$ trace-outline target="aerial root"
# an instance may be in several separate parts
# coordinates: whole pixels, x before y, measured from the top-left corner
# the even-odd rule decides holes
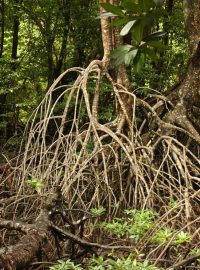
[[[12,190],[16,197],[14,201],[7,205],[7,211],[14,211],[18,218],[33,218],[37,216],[46,198],[52,194],[57,187],[61,189],[65,207],[69,209],[81,209],[88,212],[91,207],[104,206],[108,212],[108,219],[127,208],[150,208],[160,212],[162,217],[161,222],[179,228],[183,227],[188,230],[199,239],[199,232],[195,234],[195,225],[198,220],[199,211],[197,206],[200,200],[200,194],[199,190],[200,180],[199,144],[194,148],[194,139],[189,132],[180,127],[167,123],[160,116],[160,106],[165,105],[166,100],[158,99],[159,107],[148,102],[140,100],[135,94],[127,91],[124,87],[113,82],[104,70],[101,61],[93,61],[86,69],[74,68],[66,71],[56,80],[35,112],[31,117],[24,135],[21,151],[13,174]],[[77,72],[77,77],[73,85],[60,85],[61,79],[71,72]],[[121,97],[122,93],[132,100],[132,117],[127,112],[126,105]],[[105,113],[108,106],[112,113],[108,123],[101,119],[99,111],[103,108]],[[30,186],[30,180],[37,179],[41,185],[41,190],[35,195],[34,185]],[[119,119],[115,107],[115,99],[120,107],[123,117]],[[102,92],[106,87],[112,102],[106,101]],[[172,133],[163,134],[162,123],[169,131],[171,127]],[[157,125],[148,126],[152,117]],[[19,199],[24,196],[25,208]],[[53,96],[57,90],[59,94],[54,101]],[[176,201],[175,209],[169,205]],[[145,115],[139,113],[145,110]]]
[[[31,118],[25,134],[25,148],[24,157],[19,163],[17,170],[17,183],[20,195],[26,185],[26,180],[33,176],[44,181],[45,185],[44,192],[51,192],[56,186],[60,186],[71,208],[77,205],[86,210],[93,205],[101,204],[102,198],[102,191],[106,191],[104,195],[108,199],[103,199],[106,207],[110,208],[108,201],[117,205],[119,201],[127,207],[148,205],[156,192],[158,198],[159,185],[163,185],[162,189],[168,190],[170,186],[171,194],[165,194],[166,198],[180,198],[179,191],[184,196],[183,188],[189,189],[192,185],[192,179],[195,178],[198,186],[199,178],[199,159],[192,154],[190,148],[185,146],[171,136],[159,135],[158,129],[151,132],[137,124],[137,106],[141,106],[149,112],[161,122],[159,115],[148,103],[137,98],[134,94],[129,92],[121,86],[113,83],[110,79],[105,82],[110,85],[112,93],[116,98],[123,111],[125,119],[129,124],[126,133],[123,132],[123,125],[120,129],[115,109],[112,108],[114,117],[110,123],[100,123],[98,119],[99,107],[103,106],[100,94],[102,90],[103,81],[107,75],[103,73],[101,61],[94,60],[86,69],[74,68],[63,73],[53,84]],[[125,105],[120,97],[121,92],[126,94],[133,99],[132,120],[127,116]],[[77,78],[72,86],[60,86],[59,84],[63,76],[67,76],[71,72],[77,72]],[[63,91],[52,104],[52,94],[62,87]],[[124,194],[125,189],[128,193],[132,192],[132,198],[127,204]],[[144,145],[142,137],[148,133],[152,135]],[[114,183],[121,187],[116,195]],[[124,174],[128,175],[128,181],[124,182]],[[92,84],[92,95],[88,89]],[[151,197],[151,200],[147,201],[146,196]],[[127,184],[131,187],[132,191],[127,188]],[[83,123],[82,116],[87,123]],[[177,127],[177,132],[182,129]]]

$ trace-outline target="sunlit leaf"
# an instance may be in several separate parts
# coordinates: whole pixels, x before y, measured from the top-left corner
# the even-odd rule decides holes
[[[125,45],[118,47],[118,48],[111,52],[110,57],[112,58],[116,58],[125,54],[130,51],[133,46],[131,45]]]
[[[146,41],[150,41],[153,40],[158,39],[166,35],[166,32],[162,31],[157,31],[159,32],[155,32],[147,36],[142,40]]]
[[[121,36],[124,36],[128,34],[130,30],[134,25],[137,21],[135,20],[131,21],[129,21],[122,29],[120,33]]]
[[[127,66],[131,64],[136,56],[138,51],[138,49],[133,49],[135,50],[132,50],[125,54],[124,59],[125,66],[126,64]]]
[[[111,13],[113,12],[105,12],[101,14],[97,17],[99,19],[105,17],[113,17],[118,15]]]
[[[124,64],[125,60],[125,55],[123,55],[119,57],[115,60],[114,65],[114,66],[118,66],[122,64]]]

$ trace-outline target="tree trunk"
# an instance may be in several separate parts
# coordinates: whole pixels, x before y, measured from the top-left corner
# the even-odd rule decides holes
[[[3,54],[4,46],[4,42],[5,24],[5,4],[4,0],[1,0],[0,3],[0,10],[1,22],[0,20],[1,25],[1,29],[0,44],[0,58],[2,58]],[[0,121],[1,123],[5,121],[5,115],[4,117],[5,112],[6,96],[5,92],[0,95]],[[5,128],[1,128],[0,131],[0,138],[5,138],[6,132]]]
[[[200,9],[200,0],[191,1],[189,0],[183,0],[184,8],[184,13],[186,30],[188,35],[188,43],[191,55],[191,57],[186,74],[184,78],[180,84],[169,94],[168,98],[172,101],[174,105],[174,109],[169,113],[167,119],[170,123],[174,123],[179,126],[189,131],[196,141],[200,142],[199,132],[200,130],[200,19],[199,15]]]
[[[58,60],[55,67],[54,72],[54,78],[57,78],[61,73],[63,65],[64,60],[65,61],[67,50],[67,44],[68,36],[70,25],[70,12],[71,12],[70,8],[70,4],[66,1],[64,1],[63,4],[60,3],[62,9],[62,13],[64,22],[63,33],[62,38],[62,42],[59,55]]]
[[[14,11],[13,28],[13,34],[12,51],[12,59],[17,59],[18,42],[19,36],[19,24],[20,26],[18,11],[18,5],[20,2],[19,0],[15,0],[14,5]]]
[[[4,41],[5,25],[5,5],[4,0],[1,0],[0,3],[0,10],[1,22],[0,20],[1,26],[1,30],[0,45],[0,59],[3,55]]]
[[[103,64],[104,62],[104,69],[109,71],[109,67],[113,65],[111,65],[109,56],[112,51],[118,47],[123,44],[119,34],[119,30],[115,28],[110,28],[109,26],[110,22],[114,19],[111,19],[106,17],[102,17],[101,20],[102,35],[102,39],[104,51]],[[127,122],[128,126],[131,121],[132,113],[132,98],[129,96],[125,94],[120,94],[120,98],[122,102],[123,105],[123,109],[117,102],[116,106],[118,115],[117,120],[117,131],[120,132],[124,127]],[[127,89],[127,91],[130,91],[130,82],[127,73],[125,65],[121,65],[117,68],[115,68],[114,75],[115,76],[111,76],[117,84],[121,85]],[[118,3],[116,0],[108,0],[110,1],[103,0],[98,1],[102,3],[108,2],[113,5]],[[100,13],[101,13],[105,12],[104,8],[100,8]],[[125,113],[126,113],[127,117],[125,117]],[[124,107],[126,112],[124,112]]]
[[[46,44],[47,55],[47,59],[48,73],[48,81],[47,90],[50,87],[54,80],[54,67],[53,52],[53,43],[50,41],[49,40]]]
[[[0,228],[12,229],[26,233],[21,238],[18,243],[8,248],[0,248],[0,269],[11,270],[21,269],[25,269],[34,257],[41,248],[45,244],[47,236],[48,230],[49,225],[48,214],[47,210],[42,210],[35,223],[35,224],[24,224],[20,222],[16,222],[5,220],[0,219]]]

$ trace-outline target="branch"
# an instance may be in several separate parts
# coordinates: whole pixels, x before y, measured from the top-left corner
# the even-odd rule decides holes
[[[96,243],[92,243],[82,239],[75,235],[71,233],[61,229],[53,224],[51,224],[50,227],[53,231],[69,239],[73,242],[77,244],[78,244],[84,248],[92,248],[109,249],[115,249],[132,250],[136,247],[132,246],[115,246],[103,245]]]
[[[16,230],[24,233],[27,234],[29,233],[32,228],[33,230],[33,225],[28,224],[21,222],[17,222],[9,220],[5,220],[0,218],[0,228],[4,228],[12,230]]]
[[[185,259],[173,265],[172,267],[168,268],[168,270],[172,269],[177,270],[181,269],[183,266],[186,266],[191,263],[196,261],[196,260],[200,258],[200,253],[199,253],[195,255]]]

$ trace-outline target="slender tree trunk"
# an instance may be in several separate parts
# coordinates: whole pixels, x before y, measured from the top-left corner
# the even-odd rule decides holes
[[[4,43],[5,25],[5,5],[4,0],[1,0],[0,3],[0,12],[1,22],[0,20],[1,28],[0,44],[0,59],[3,55]]]
[[[102,35],[102,39],[104,51],[104,55],[103,59],[104,67],[105,70],[109,70],[110,62],[109,54],[115,49],[121,45],[123,44],[119,34],[119,30],[115,28],[110,28],[109,25],[112,20],[112,19],[106,17],[102,17],[101,20]],[[120,97],[123,104],[124,108],[126,108],[126,113],[128,117],[128,119],[127,120],[121,106],[119,106],[118,101],[116,105],[118,115],[117,124],[117,131],[119,132],[123,129],[125,125],[128,126],[130,121],[131,121],[132,115],[132,98],[129,96],[125,94],[121,94]],[[125,65],[121,65],[117,68],[115,68],[115,74],[113,78],[116,82],[117,83],[123,86],[129,91],[130,89],[130,83],[126,69]],[[102,3],[108,2],[113,5],[117,4],[118,1],[114,0],[108,0],[110,1],[103,0],[98,1]],[[99,9],[102,14],[105,10],[102,8]],[[128,125],[125,124],[127,123]]]
[[[19,33],[20,20],[19,15],[19,5],[21,2],[21,0],[14,0],[14,8],[13,27],[12,46],[11,58],[14,60],[16,60],[18,57],[18,51]],[[13,136],[15,134],[18,120],[18,116],[17,109],[14,104],[13,113],[13,117],[11,118],[9,118],[6,129],[6,137],[9,138]],[[12,69],[14,72],[17,68],[17,63],[14,61],[12,63]]]
[[[105,17],[101,18],[102,38],[104,52],[104,55],[103,60],[104,64],[106,67],[107,68],[109,64],[109,55],[114,48],[114,46],[112,38],[112,30],[108,27],[110,22],[110,19],[108,17]],[[105,11],[101,6],[100,8],[100,13],[106,12]],[[108,2],[105,0],[101,0],[98,2],[103,3]]]
[[[68,34],[70,26],[70,16],[71,8],[70,10],[71,3],[65,0],[63,1],[59,1],[60,8],[62,12],[63,20],[64,24],[62,36],[62,41],[59,54],[57,61],[56,62],[53,58],[53,49],[55,38],[56,38],[54,33],[57,31],[51,29],[51,25],[46,24],[46,29],[48,29],[49,35],[49,39],[47,33],[43,33],[44,40],[47,39],[46,44],[47,55],[48,61],[48,84],[47,88],[49,88],[55,79],[61,74],[63,65],[64,62],[66,57],[67,49]]]
[[[63,65],[64,60],[65,61],[67,50],[67,46],[68,36],[70,25],[70,11],[71,13],[70,7],[70,3],[67,2],[69,1],[63,1],[63,4],[60,3],[62,9],[62,13],[64,22],[63,33],[62,38],[62,42],[60,50],[59,57],[54,70],[54,78],[57,78],[61,73]]]
[[[19,0],[15,0],[14,5],[14,11],[13,28],[13,33],[12,50],[12,59],[17,59],[18,44],[19,36],[19,26],[20,24],[18,12],[18,6],[20,2]]]
[[[58,59],[56,63],[53,71],[53,75],[52,82],[61,74],[66,57],[67,53],[67,47],[68,35],[70,27],[70,23],[71,23],[70,19],[70,15],[71,11],[70,6],[71,4],[67,1],[61,2],[63,3],[60,3],[62,9],[62,13],[64,22],[63,33],[62,38],[62,42],[60,50]],[[54,102],[61,94],[63,90],[62,87],[60,90],[56,91],[53,92],[52,97],[52,101]],[[60,84],[65,84],[65,78],[64,77]],[[64,97],[64,96],[59,100],[62,101]],[[49,83],[48,86],[50,86]]]
[[[5,4],[4,0],[1,0],[0,3],[0,20],[1,28],[0,45],[0,58],[2,58],[3,54],[4,46],[4,42],[5,24]],[[6,103],[6,98],[7,94],[6,93],[2,93],[1,95],[0,93],[0,121],[1,123],[5,123],[5,119]],[[1,128],[0,131],[0,138],[5,138],[6,134],[6,128]]]
[[[48,81],[47,90],[50,87],[54,80],[54,67],[53,52],[53,43],[50,41],[49,40],[46,44],[47,54],[47,58],[48,74]]]

